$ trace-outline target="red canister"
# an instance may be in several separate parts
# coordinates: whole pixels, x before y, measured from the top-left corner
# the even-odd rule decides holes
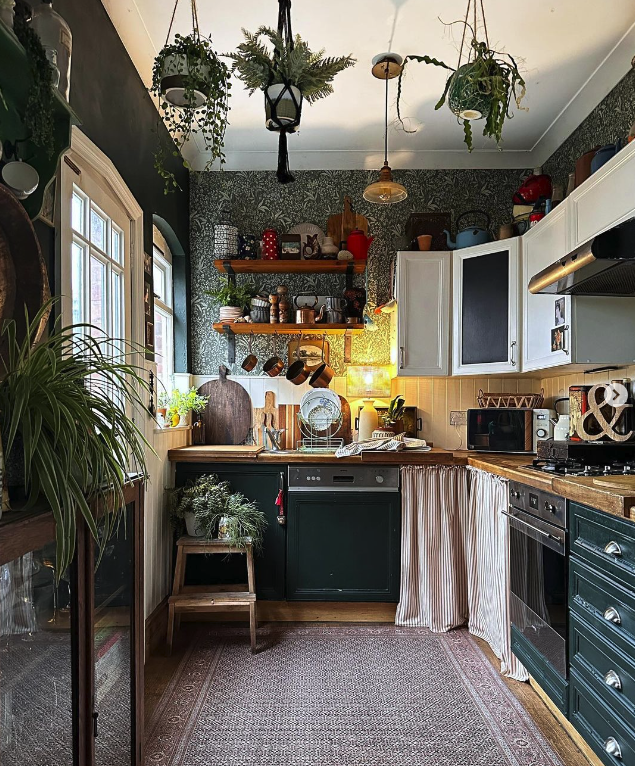
[[[262,234],[262,259],[271,260],[275,260],[279,259],[279,251],[278,234],[275,228],[266,228]]]

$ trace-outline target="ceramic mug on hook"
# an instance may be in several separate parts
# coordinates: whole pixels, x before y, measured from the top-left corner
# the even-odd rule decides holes
[[[241,365],[242,369],[248,372],[254,369],[257,363],[257,358],[252,352],[253,330],[249,334],[249,348],[248,346],[249,353],[244,360]]]
[[[264,373],[271,377],[276,377],[281,373],[284,367],[284,362],[277,354],[277,331],[274,335],[274,355],[264,363],[263,368]]]

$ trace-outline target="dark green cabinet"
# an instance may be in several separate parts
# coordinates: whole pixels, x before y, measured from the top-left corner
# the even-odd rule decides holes
[[[320,601],[395,602],[399,600],[401,511],[399,493],[365,492],[336,493],[322,492],[290,492],[288,498],[287,598],[291,600]]]
[[[278,508],[276,501],[279,489],[285,487],[286,465],[262,465],[233,463],[178,463],[176,470],[176,486],[182,486],[202,474],[217,474],[220,480],[229,482],[233,490],[242,493],[251,500],[255,501],[267,517],[268,525],[265,532],[262,551],[258,552],[255,559],[256,571],[256,586],[258,599],[283,600],[285,596],[286,536],[285,527],[278,523]],[[216,556],[189,556],[186,575],[186,585],[229,583],[247,583],[245,556],[236,554],[228,557]]]

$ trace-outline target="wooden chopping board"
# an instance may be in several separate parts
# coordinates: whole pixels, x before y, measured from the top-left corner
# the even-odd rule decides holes
[[[270,391],[265,391],[265,406],[261,408],[253,408],[253,418],[254,438],[257,445],[263,446],[263,437],[262,426],[265,425],[270,428],[285,427],[278,424],[278,408],[276,405],[276,397],[274,392]]]
[[[238,383],[227,379],[228,369],[223,364],[219,369],[219,379],[205,383],[198,390],[199,395],[209,396],[208,404],[201,414],[201,418],[204,424],[206,444],[231,445],[238,445],[244,443],[248,435],[251,426],[252,408],[251,399],[245,388]]]
[[[344,444],[350,444],[353,440],[352,433],[351,410],[348,400],[340,395],[340,400],[342,412],[342,425],[340,431],[336,436],[336,437],[344,439]]]
[[[635,476],[603,476],[599,477],[594,477],[593,482],[594,485],[607,489],[617,489],[622,491],[631,492],[635,495]]]
[[[346,242],[349,234],[355,229],[361,229],[365,235],[368,235],[368,219],[362,215],[354,212],[352,208],[351,198],[345,195],[344,202],[344,212],[339,214],[332,215],[328,218],[327,227],[327,235],[332,237],[334,243],[339,246],[341,242]]]

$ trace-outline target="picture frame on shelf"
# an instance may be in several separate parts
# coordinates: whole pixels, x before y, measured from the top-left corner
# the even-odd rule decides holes
[[[280,234],[280,260],[301,260],[302,255],[302,237],[298,234]]]

